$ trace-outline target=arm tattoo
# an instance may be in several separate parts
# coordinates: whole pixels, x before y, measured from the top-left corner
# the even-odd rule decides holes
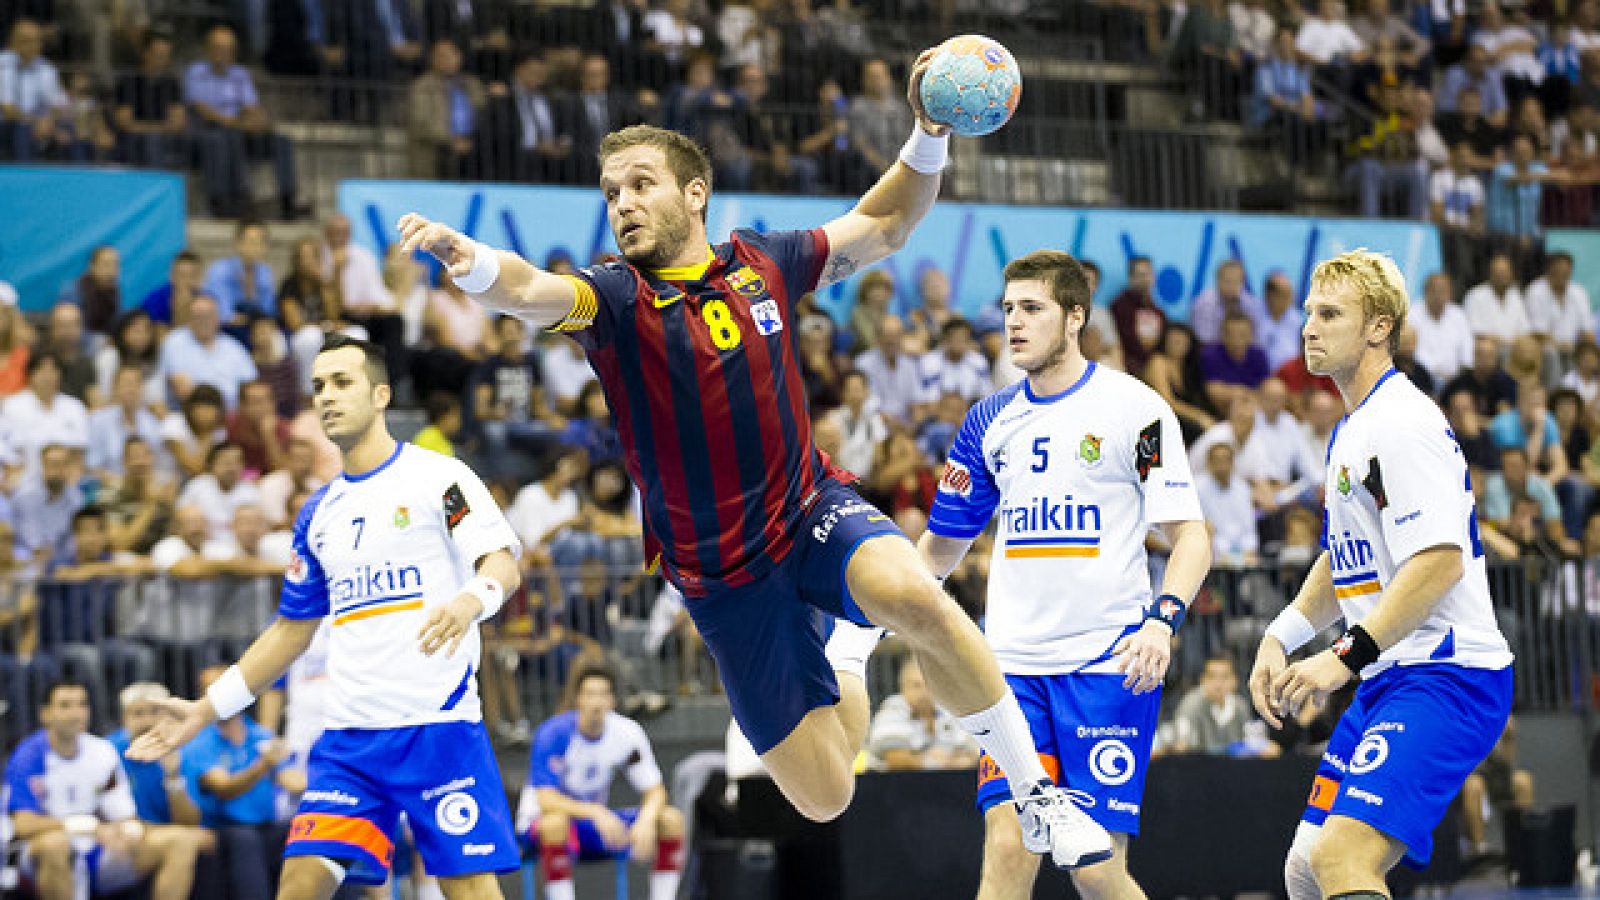
[[[826,280],[831,283],[846,279],[857,270],[857,263],[847,255],[843,253],[835,253],[829,260]]]

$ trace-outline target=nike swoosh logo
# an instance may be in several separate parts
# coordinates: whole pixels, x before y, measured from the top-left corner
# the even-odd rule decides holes
[[[674,295],[667,297],[656,295],[652,298],[654,307],[658,309],[668,307],[677,302],[681,295]]]
[[[993,730],[987,729],[976,731],[973,732],[974,736],[979,737],[987,736],[991,734]]]

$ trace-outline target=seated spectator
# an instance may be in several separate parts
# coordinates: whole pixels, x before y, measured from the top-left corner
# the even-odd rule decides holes
[[[200,826],[201,814],[188,792],[188,786],[180,771],[181,755],[175,751],[154,762],[130,760],[126,754],[132,742],[156,726],[163,714],[160,704],[171,697],[170,690],[158,683],[146,681],[130,684],[120,692],[121,727],[106,737],[118,753],[128,778],[139,820],[150,824]],[[211,852],[215,847],[214,838],[208,834],[201,852]]]
[[[1274,270],[1267,277],[1264,293],[1264,307],[1261,314],[1253,319],[1255,342],[1264,350],[1270,370],[1275,371],[1289,361],[1302,355],[1304,312],[1295,301],[1294,290],[1287,275],[1280,270]]]
[[[269,384],[260,380],[245,383],[240,390],[240,402],[238,408],[226,416],[225,427],[228,442],[240,448],[243,454],[244,477],[252,483],[263,475],[286,465],[290,422],[276,413],[273,390]]]
[[[1386,198],[1398,198],[1400,216],[1412,219],[1426,219],[1428,204],[1428,164],[1422,153],[1419,132],[1422,123],[1415,119],[1413,109],[1406,106],[1405,93],[1399,85],[1383,84],[1379,90],[1378,116],[1374,119],[1371,131],[1357,139],[1351,147],[1354,160],[1345,177],[1357,181],[1360,215],[1371,218],[1381,216]]]
[[[1480,6],[1476,32],[1472,36],[1473,46],[1485,48],[1492,78],[1498,78],[1511,108],[1517,108],[1522,99],[1531,97],[1536,100],[1541,85],[1546,75],[1545,68],[1537,56],[1539,41],[1521,19],[1522,6],[1517,6],[1517,20],[1512,19],[1497,0]],[[1471,63],[1470,51],[1466,62]]]
[[[1338,397],[1321,390],[1310,393],[1305,399],[1303,420],[1300,424],[1300,457],[1310,466],[1308,476],[1319,496],[1325,483],[1327,452],[1335,428],[1344,415],[1344,409]],[[1320,538],[1320,517],[1317,524]]]
[[[1494,128],[1506,127],[1510,111],[1510,105],[1498,72],[1493,67],[1489,49],[1481,43],[1475,43],[1469,47],[1463,62],[1450,67],[1445,73],[1438,94],[1438,107],[1445,112],[1457,112],[1460,93],[1469,88],[1477,91],[1482,104],[1481,113]]]
[[[1234,473],[1235,448],[1230,442],[1216,442],[1207,449],[1204,469],[1196,474],[1196,486],[1207,524],[1211,531],[1215,565],[1219,567],[1253,566],[1256,562],[1259,545],[1254,508],[1249,485]]]
[[[544,476],[521,488],[507,513],[508,520],[522,541],[525,551],[532,553],[540,549],[554,536],[577,520],[580,512],[580,501],[576,486],[582,483],[588,473],[586,453],[577,449],[566,449],[559,454]]]
[[[1581,400],[1585,417],[1593,415],[1600,400],[1600,348],[1591,340],[1586,338],[1575,345],[1573,352],[1573,365],[1562,377],[1560,386],[1574,391]]]
[[[930,510],[937,485],[936,476],[912,435],[903,429],[892,429],[886,440],[878,444],[872,467],[872,475],[865,483],[867,499],[892,516],[911,506],[926,512]]]
[[[1296,47],[1302,57],[1315,67],[1340,69],[1365,61],[1370,50],[1347,21],[1346,9],[1339,0],[1319,0],[1315,14],[1308,15],[1301,24],[1296,40]]]
[[[124,451],[129,437],[138,437],[152,448],[160,447],[162,442],[161,422],[144,403],[144,388],[140,370],[132,366],[118,370],[110,395],[113,402],[89,414],[89,441],[86,460],[88,470],[106,484],[115,484],[124,470]],[[168,459],[166,469],[173,464]]]
[[[1488,522],[1500,524],[1511,522],[1514,501],[1526,499],[1536,504],[1536,522],[1542,537],[1562,552],[1574,554],[1581,552],[1581,546],[1566,535],[1558,499],[1550,483],[1532,470],[1527,451],[1513,447],[1504,449],[1500,453],[1501,471],[1489,474],[1481,507],[1483,516]]]
[[[921,344],[929,347],[941,335],[946,324],[953,319],[961,317],[951,309],[951,287],[948,275],[936,266],[929,265],[923,269],[916,280],[917,294],[914,305],[907,309],[905,315],[908,332],[908,341],[914,346]],[[1086,274],[1090,274],[1089,268],[1093,263],[1084,260]]]
[[[168,282],[152,291],[141,301],[140,307],[154,322],[163,326],[186,325],[191,300],[196,294],[204,291],[203,284],[204,272],[200,256],[191,250],[179,251],[170,264]]]
[[[181,752],[181,770],[200,811],[203,825],[216,833],[224,857],[228,883],[228,896],[245,900],[264,900],[271,897],[280,849],[287,836],[287,824],[277,821],[278,791],[297,793],[305,789],[303,775],[286,769],[287,745],[244,713],[207,725]],[[208,689],[224,672],[223,666],[212,666],[201,673],[202,690]]]
[[[1199,682],[1180,702],[1174,715],[1177,737],[1171,752],[1252,757],[1278,755],[1278,747],[1267,739],[1265,728],[1257,720],[1248,703],[1238,690],[1238,678],[1231,656],[1221,655],[1206,659]]]
[[[259,502],[269,524],[276,529],[290,527],[299,508],[291,506],[290,499],[298,494],[309,494],[326,483],[314,473],[315,452],[310,442],[300,437],[289,437],[286,441],[285,464],[263,475],[257,482]]]
[[[940,334],[938,346],[923,356],[921,363],[924,396],[937,397],[947,393],[958,393],[973,403],[991,393],[990,364],[975,347],[972,325],[962,318],[953,318],[946,322]]]
[[[122,476],[115,485],[103,498],[109,517],[111,547],[114,552],[144,556],[150,554],[156,543],[166,535],[178,494],[178,482],[157,470],[155,445],[135,435],[126,440],[122,453]]]
[[[241,329],[251,316],[264,314],[271,316],[277,313],[277,301],[273,270],[266,259],[270,249],[268,229],[264,223],[252,220],[242,220],[235,229],[235,255],[217,259],[207,269],[204,280],[204,292],[216,301],[219,318],[225,327]]]
[[[4,773],[9,796],[5,805],[31,881],[42,898],[75,898],[79,871],[85,869],[98,892],[124,891],[149,878],[152,900],[186,900],[191,892],[197,855],[210,837],[198,828],[142,823],[117,748],[104,739],[89,733],[89,696],[83,684],[63,681],[50,685],[39,713],[44,728],[25,739],[11,756]]]
[[[473,166],[474,135],[486,101],[486,92],[476,76],[462,73],[462,51],[450,40],[439,40],[429,50],[429,68],[410,87],[407,103],[408,125],[408,171],[413,178],[463,178]]]
[[[163,447],[176,463],[179,477],[186,480],[203,472],[212,448],[226,440],[225,421],[221,393],[211,384],[201,384],[196,386],[178,412],[169,413],[160,426]]]
[[[44,343],[35,351],[53,353],[60,367],[62,392],[81,401],[89,407],[98,407],[102,401],[97,381],[97,373],[92,351],[102,339],[97,335],[86,335],[83,326],[83,313],[77,305],[70,302],[58,302],[51,308]]]
[[[27,370],[33,342],[33,331],[16,305],[16,298],[14,290],[8,293],[0,286],[0,402],[21,390],[27,385]]]
[[[510,458],[512,447],[530,453],[542,451],[546,442],[555,435],[555,416],[546,403],[544,388],[540,381],[537,356],[527,348],[526,323],[516,316],[503,315],[497,318],[493,326],[495,352],[474,366],[468,379],[466,395],[470,401],[470,422],[466,430],[481,462],[492,471],[508,471],[515,468]]]
[[[113,123],[116,129],[122,158],[132,165],[174,169],[187,149],[188,121],[180,84],[171,67],[173,43],[169,35],[152,31],[145,34],[138,70],[119,76],[114,91]]]
[[[311,364],[326,336],[343,315],[338,285],[324,276],[320,241],[307,237],[296,240],[291,253],[290,269],[277,288],[278,324],[287,336],[296,363],[297,383],[309,389]]]
[[[439,287],[431,293],[424,320],[424,345],[419,348],[412,348],[410,362],[412,379],[418,394],[424,397],[435,391],[445,391],[458,396],[462,395],[472,371],[490,352],[493,340],[486,308],[469,297],[449,278],[442,278]]]
[[[1565,476],[1554,484],[1562,507],[1564,524],[1570,537],[1581,538],[1586,514],[1594,494],[1582,462],[1591,455],[1592,442],[1590,423],[1583,418],[1583,404],[1579,395],[1570,389],[1562,388],[1550,394],[1550,410],[1556,422],[1563,451],[1570,467]]]
[[[934,406],[931,416],[923,420],[916,433],[917,444],[925,457],[939,466],[943,465],[972,404],[963,396],[953,393],[943,394]]]
[[[1416,358],[1419,339],[1417,330],[1408,321],[1401,330],[1393,361],[1395,369],[1409,380],[1420,390],[1431,397],[1435,395],[1437,387],[1430,372]]]
[[[54,353],[46,352],[30,356],[27,366],[28,388],[8,396],[0,405],[0,434],[19,459],[24,477],[38,473],[41,448],[53,444],[82,450],[87,447],[90,435],[88,411],[82,401],[61,391],[62,364]]]
[[[931,692],[913,654],[906,653],[898,668],[898,692],[884,699],[871,720],[865,748],[868,755],[870,768],[890,771],[948,769],[969,769],[976,765],[979,753],[977,743],[960,725],[955,716],[935,705]]]
[[[1513,448],[1524,450],[1535,469],[1553,484],[1559,482],[1569,470],[1556,421],[1548,406],[1548,392],[1542,383],[1532,378],[1519,383],[1515,407],[1498,414],[1489,422],[1489,432],[1497,450]]]
[[[884,314],[889,312],[895,296],[894,276],[885,269],[875,268],[863,274],[858,281],[848,323],[849,338],[852,351],[863,352],[875,348],[877,339],[876,328]],[[915,323],[911,323],[910,343],[916,353],[926,353],[937,338],[937,332],[920,334]]]
[[[1450,149],[1450,165],[1433,172],[1430,182],[1431,219],[1440,230],[1447,270],[1460,271],[1470,267],[1482,250],[1485,222],[1485,193],[1483,183],[1470,169],[1471,145],[1462,140]]]
[[[193,477],[184,487],[178,499],[179,507],[191,505],[204,509],[208,520],[210,537],[223,537],[227,535],[236,509],[247,504],[260,506],[259,492],[254,482],[244,480],[244,457],[242,449],[238,445],[224,442],[211,447],[207,458],[205,471]]]
[[[248,161],[264,157],[272,161],[277,187],[280,211],[284,218],[295,218],[302,213],[297,201],[298,190],[293,149],[287,137],[275,131],[267,112],[259,101],[250,71],[236,63],[237,40],[230,26],[218,24],[207,33],[204,59],[194,61],[185,74],[184,97],[195,120],[195,131],[211,214],[228,219],[250,214]]]
[[[839,455],[834,462],[861,478],[870,477],[876,445],[887,437],[888,429],[871,396],[867,379],[862,372],[851,370],[842,376],[841,385],[842,405],[826,414],[838,423],[844,440]]]
[[[1474,342],[1471,323],[1464,309],[1453,300],[1453,287],[1450,275],[1444,272],[1436,272],[1429,275],[1424,284],[1424,306],[1419,309],[1413,305],[1407,323],[1416,329],[1418,338],[1417,360],[1427,369],[1437,385],[1445,385],[1472,364]]]
[[[1189,323],[1201,344],[1213,344],[1222,340],[1222,322],[1230,315],[1238,313],[1250,319],[1259,318],[1266,310],[1259,297],[1251,293],[1244,280],[1244,264],[1235,259],[1225,259],[1217,268],[1215,283],[1198,294],[1194,299],[1194,306],[1189,312]]]
[[[1464,835],[1474,854],[1481,855],[1489,852],[1492,846],[1489,830],[1490,821],[1504,824],[1508,813],[1513,811],[1524,814],[1533,810],[1535,799],[1535,782],[1531,771],[1517,766],[1516,751],[1515,719],[1511,718],[1488,756],[1466,780],[1461,791],[1462,824]]]
[[[256,316],[249,321],[248,342],[251,362],[255,365],[258,376],[256,380],[266,386],[266,391],[276,415],[287,418],[297,413],[309,388],[309,381],[303,389],[299,366],[289,352],[289,345],[277,323],[267,316]]]
[[[1311,88],[1311,69],[1299,59],[1293,29],[1281,28],[1272,43],[1271,53],[1255,68],[1251,122],[1255,127],[1267,127],[1278,131],[1291,161],[1296,163],[1306,159],[1323,146],[1324,140],[1319,122],[1320,110]]]
[[[1595,334],[1595,321],[1590,302],[1590,295],[1584,286],[1572,280],[1573,258],[1569,252],[1557,251],[1546,255],[1546,274],[1528,285],[1525,297],[1530,330],[1544,342],[1552,343],[1565,358],[1579,341],[1591,341]]]
[[[434,391],[428,395],[425,405],[427,425],[412,438],[411,444],[447,456],[455,457],[455,441],[460,435],[462,424],[461,403],[457,396],[445,391]]]
[[[1160,349],[1167,324],[1166,315],[1156,302],[1152,292],[1155,281],[1154,265],[1148,256],[1134,256],[1128,261],[1126,286],[1110,304],[1110,313],[1115,323],[1118,338],[1127,372],[1148,381],[1146,373],[1149,361]]]
[[[1552,178],[1548,165],[1536,158],[1533,141],[1526,135],[1520,134],[1512,138],[1510,158],[1495,166],[1489,182],[1487,209],[1488,230],[1492,241],[1508,250],[1518,262],[1519,269],[1525,271],[1529,263],[1542,248],[1541,206],[1544,183]]]
[[[1167,322],[1158,352],[1151,356],[1144,373],[1144,379],[1174,410],[1179,419],[1186,441],[1191,442],[1216,422],[1215,408],[1207,394],[1194,333],[1183,323]]]
[[[572,136],[575,181],[579,184],[598,184],[598,151],[600,142],[606,134],[642,120],[642,111],[636,98],[612,86],[611,65],[604,54],[590,53],[584,57],[579,67],[577,91],[568,97],[563,113],[569,124],[558,127],[561,132]]]
[[[1499,453],[1485,425],[1485,419],[1480,412],[1473,389],[1465,385],[1452,383],[1443,393],[1440,400],[1453,433],[1469,467],[1487,471],[1499,467]]]
[[[1494,337],[1502,346],[1508,346],[1514,341],[1532,330],[1522,292],[1517,283],[1512,257],[1505,253],[1497,253],[1489,261],[1487,281],[1471,288],[1463,299],[1462,305],[1470,321],[1474,335]]]
[[[159,369],[167,383],[173,404],[186,406],[187,397],[202,384],[211,385],[217,392],[225,407],[230,408],[237,404],[239,385],[259,378],[259,372],[249,353],[237,339],[221,332],[221,321],[217,302],[207,295],[199,294],[191,301],[189,325],[175,328],[162,340]]]
[[[1364,14],[1351,21],[1351,29],[1366,47],[1377,48],[1381,39],[1388,39],[1401,62],[1407,67],[1415,69],[1423,65],[1430,55],[1431,41],[1416,31],[1400,16],[1392,12],[1389,0],[1367,0]]]
[[[35,477],[25,480],[10,503],[15,521],[15,543],[17,554],[34,567],[36,572],[43,572],[53,560],[66,560],[72,556],[72,523],[74,515],[84,506],[84,497],[77,485],[77,451],[66,446],[52,443],[41,448],[39,474]]]
[[[590,381],[584,385],[578,397],[576,406],[561,438],[563,445],[585,450],[591,466],[596,466],[622,458],[620,440],[607,405],[604,393],[598,382]]]
[[[44,37],[40,24],[32,19],[20,18],[11,27],[8,49],[0,53],[0,153],[11,160],[26,161],[64,150],[71,137],[64,129],[69,101],[55,66],[42,56]]]
[[[1477,88],[1468,86],[1461,91],[1455,109],[1438,115],[1438,131],[1443,140],[1452,147],[1464,142],[1470,147],[1469,164],[1472,170],[1481,177],[1486,176],[1504,156],[1504,146],[1508,134],[1504,126],[1490,121],[1483,113],[1482,94]]]
[[[558,112],[558,100],[549,84],[548,65],[543,55],[529,52],[521,57],[512,71],[509,89],[490,98],[484,113],[480,151],[485,178],[540,183],[574,181],[573,136],[562,130],[568,123]]]
[[[113,396],[114,380],[119,370],[124,367],[132,368],[139,374],[140,402],[154,409],[164,409],[166,398],[166,389],[159,372],[159,335],[150,317],[143,309],[133,308],[119,317],[109,338],[95,355],[96,382],[100,397],[111,403],[116,402]]]
[[[1228,13],[1239,47],[1249,62],[1258,65],[1269,57],[1279,28],[1275,19],[1264,0],[1233,0],[1227,5]],[[1294,33],[1291,29],[1289,34],[1292,50]]]
[[[1206,392],[1213,406],[1226,408],[1241,388],[1255,390],[1272,374],[1264,350],[1254,343],[1254,327],[1249,316],[1241,312],[1230,314],[1223,325],[1221,342],[1201,347],[1199,362]]]
[[[1227,8],[1221,0],[1205,0],[1207,2],[1190,4],[1167,55],[1168,61],[1190,84],[1195,102],[1190,112],[1197,117],[1210,117],[1233,121],[1239,118],[1239,90],[1244,60]]]
[[[675,898],[682,865],[684,826],[682,814],[668,804],[668,794],[646,734],[637,723],[616,713],[617,677],[604,667],[588,667],[575,672],[569,685],[570,708],[542,724],[535,735],[528,778],[518,807],[518,831],[537,848],[547,894],[554,900],[572,900],[571,874],[574,861],[608,858],[626,853],[633,862],[652,866],[650,897],[654,900]],[[640,807],[614,810],[607,806],[612,781],[619,769],[625,772],[632,787],[641,795]]]
[[[898,93],[887,63],[881,59],[870,59],[862,65],[861,94],[850,99],[848,120],[849,124],[848,136],[852,150],[863,156],[872,178],[878,177],[896,160],[903,134],[909,133],[912,123],[911,114],[903,95]]]
[[[112,326],[122,307],[122,295],[120,283],[120,255],[115,247],[108,244],[100,244],[91,249],[87,265],[83,274],[63,288],[57,303],[71,303],[80,309],[83,328],[93,335],[104,336],[110,334]]]
[[[919,363],[905,351],[905,326],[900,318],[889,312],[883,312],[876,326],[877,346],[856,356],[855,369],[866,376],[870,395],[878,400],[881,413],[903,425],[920,420],[924,399]]]

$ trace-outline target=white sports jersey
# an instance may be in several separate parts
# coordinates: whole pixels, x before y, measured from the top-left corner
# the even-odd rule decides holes
[[[41,730],[23,740],[12,755],[6,769],[6,813],[25,811],[56,818],[80,815],[93,815],[108,823],[133,818],[137,811],[128,779],[116,748],[108,741],[92,734],[79,735],[75,754],[70,757],[59,756],[50,746],[47,733]]]
[[[643,728],[636,722],[615,712],[607,713],[599,739],[590,739],[579,730],[577,713],[569,710],[545,722],[538,730],[531,753],[528,786],[535,788],[552,788],[582,802],[606,804],[617,769],[625,769],[630,784],[641,793],[662,783],[662,776]]]
[[[480,721],[480,707],[474,679],[480,654],[478,628],[470,629],[453,658],[441,650],[430,657],[422,654],[418,635],[430,609],[451,602],[474,574],[477,560],[500,549],[518,554],[520,542],[480,479],[461,461],[401,442],[387,462],[361,476],[341,475],[312,495],[301,510],[294,527],[294,556],[286,573],[279,612],[288,619],[329,618],[327,728],[396,728],[451,721]]]
[[[1057,396],[1035,397],[1026,378],[979,402],[970,410],[952,446],[928,526],[933,533],[954,538],[975,538],[998,511],[999,523],[990,572],[985,631],[1003,672],[1028,675],[1115,671],[1111,649],[1123,634],[1141,625],[1152,596],[1144,540],[1152,523],[1203,519],[1176,416],[1157,393],[1131,376],[1090,363],[1082,378]]]
[[[1391,666],[1438,662],[1476,668],[1499,669],[1512,663],[1512,655],[1496,624],[1466,462],[1439,406],[1393,368],[1381,378],[1362,403],[1336,426],[1329,448],[1325,479],[1326,509],[1322,546],[1327,549],[1336,597],[1346,622],[1359,623],[1373,611],[1399,567],[1419,551],[1446,544],[1461,548],[1464,575],[1443,595],[1423,623],[1360,673],[1367,680]]]

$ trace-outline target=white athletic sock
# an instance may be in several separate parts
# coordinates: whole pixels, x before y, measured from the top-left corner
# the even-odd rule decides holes
[[[1015,798],[1022,799],[1038,781],[1048,780],[1048,776],[1040,762],[1029,726],[1013,693],[1008,688],[1000,701],[990,708],[957,718],[962,727],[976,738],[981,747],[995,762],[1007,778]]]
[[[445,900],[445,896],[440,886],[437,878],[428,877],[423,879],[417,890],[417,900]]]
[[[549,881],[545,883],[543,896],[548,900],[575,900],[575,893],[574,882],[568,879],[557,881]]]
[[[885,633],[885,629],[877,626],[864,627],[844,619],[835,619],[833,631],[825,644],[825,655],[835,671],[853,674],[864,679],[867,660]]]
[[[680,871],[653,871],[650,876],[650,885],[649,896],[650,900],[675,900],[680,878]]]

